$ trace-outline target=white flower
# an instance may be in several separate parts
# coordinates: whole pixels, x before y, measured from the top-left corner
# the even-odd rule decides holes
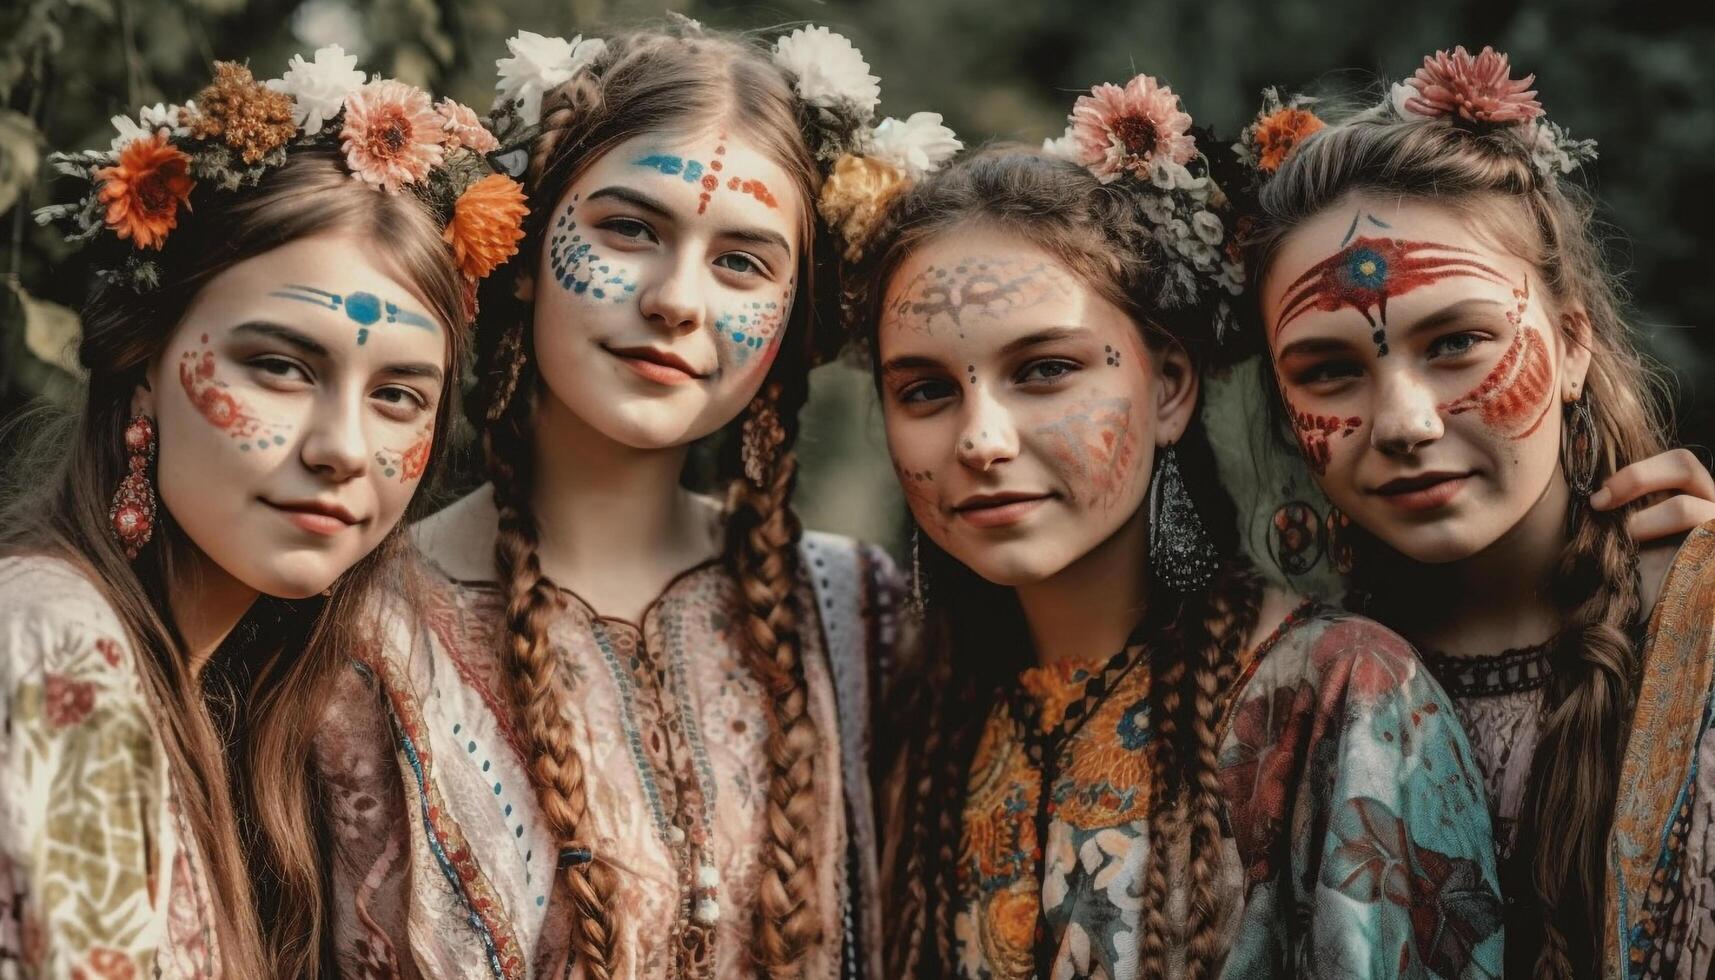
[[[512,57],[496,60],[500,78],[496,86],[501,96],[496,104],[517,101],[519,116],[530,126],[539,122],[543,95],[569,80],[605,52],[605,42],[598,38],[585,39],[580,35],[568,40],[521,31],[506,43]]]
[[[1154,226],[1164,226],[1174,219],[1173,203],[1164,196],[1152,194],[1140,194],[1138,200],[1145,215]]]
[[[1195,186],[1198,181],[1185,166],[1162,156],[1151,161],[1149,170],[1151,183],[1156,187],[1163,190],[1172,190],[1176,188],[1189,189]]]
[[[1205,210],[1201,210],[1194,213],[1191,218],[1191,225],[1198,238],[1208,245],[1219,245],[1224,237],[1223,224],[1217,215]]]
[[[879,102],[879,78],[870,74],[868,63],[848,39],[823,27],[811,27],[796,30],[775,41],[773,61],[794,78],[796,94],[807,103],[823,107],[832,107],[844,102],[854,103],[865,114],[872,113]]]
[[[294,102],[293,114],[295,122],[303,129],[305,136],[320,133],[324,123],[336,116],[343,108],[346,96],[364,85],[366,79],[363,72],[355,69],[357,57],[346,53],[340,45],[332,44],[314,51],[314,61],[307,61],[300,55],[294,55],[283,77],[266,82],[270,89],[290,95]]]
[[[697,902],[694,911],[694,918],[699,922],[706,925],[713,925],[719,921],[720,909],[718,902],[713,899],[705,898]]]
[[[1080,157],[1072,127],[1068,125],[1061,137],[1044,139],[1042,148],[1043,152],[1051,156],[1081,165],[1083,161]]]
[[[1408,101],[1417,95],[1416,89],[1406,83],[1393,83],[1390,88],[1388,101],[1397,116],[1407,119],[1417,116],[1407,106]]]
[[[117,151],[137,139],[150,137],[164,130],[172,137],[183,137],[189,135],[189,128],[179,123],[180,106],[161,103],[140,108],[137,119],[117,114],[110,120],[117,134],[110,143],[110,150]],[[194,102],[186,103],[185,109],[194,111]]]
[[[936,170],[963,147],[951,129],[942,124],[942,115],[931,112],[916,112],[903,121],[890,117],[883,120],[872,132],[869,155],[891,165],[914,181]]]

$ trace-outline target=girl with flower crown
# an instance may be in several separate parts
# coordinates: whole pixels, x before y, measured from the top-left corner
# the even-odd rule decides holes
[[[1708,506],[1688,496],[1627,514],[1643,482],[1712,497],[1708,474],[1685,454],[1661,456],[1666,430],[1652,375],[1632,339],[1592,231],[1590,201],[1567,177],[1595,151],[1546,119],[1527,78],[1512,80],[1505,55],[1437,52],[1386,104],[1291,143],[1261,185],[1252,266],[1280,406],[1344,528],[1341,535],[1361,571],[1356,602],[1412,639],[1448,692],[1472,740],[1488,792],[1506,900],[1508,976],[1706,976],[1715,962],[1715,864],[1705,844],[1715,823],[1704,775],[1715,761],[1709,723],[1715,677],[1715,524],[1703,524],[1682,541],[1639,545],[1634,538],[1679,528]],[[1631,464],[1630,475],[1590,492]]]
[[[93,251],[99,281],[82,313],[86,401],[74,429],[54,431],[30,471],[50,474],[0,517],[0,975],[28,977],[308,977],[323,975],[324,861],[311,817],[318,797],[304,720],[336,684],[356,613],[403,538],[396,530],[440,444],[470,316],[466,296],[516,239],[523,194],[503,175],[480,179],[485,137],[469,110],[392,80],[370,80],[335,46],[265,86],[240,64],[216,63],[216,81],[183,108],[156,107],[139,122],[121,117],[112,150],[59,156],[62,169],[92,184],[80,203],[47,209],[43,219],[68,218]]]
[[[769,49],[681,21],[667,28],[568,41],[520,33],[500,63],[502,159],[518,161],[532,206],[521,253],[485,307],[474,404],[489,483],[417,527],[427,595],[385,621],[381,646],[366,657],[393,719],[392,731],[361,730],[378,716],[359,703],[320,748],[349,784],[336,809],[345,848],[334,882],[344,908],[340,961],[352,973],[484,976],[680,977],[866,976],[879,943],[867,754],[869,690],[895,640],[896,573],[878,550],[801,530],[790,505],[799,408],[805,400],[815,314],[838,294],[814,207],[827,165],[843,153],[926,167],[958,146],[934,116],[869,127],[877,83],[848,41],[819,27],[793,31]],[[721,433],[725,502],[686,490],[682,481],[694,442]]]
[[[1199,413],[1200,378],[1239,274],[1229,257],[1221,197],[1174,92],[1145,75],[1124,86],[1102,85],[1077,101],[1066,136],[1040,151],[1001,148],[966,159],[900,193],[875,233],[853,228],[864,263],[856,314],[872,350],[890,450],[920,537],[917,577],[937,642],[896,716],[908,719],[884,795],[893,933],[889,977],[1498,976],[1501,956],[1500,901],[1478,773],[1446,700],[1399,637],[1377,624],[1264,586],[1235,552],[1231,505],[1217,481]]]

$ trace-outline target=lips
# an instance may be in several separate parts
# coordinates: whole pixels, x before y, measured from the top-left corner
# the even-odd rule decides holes
[[[280,513],[290,522],[301,529],[314,534],[330,536],[363,522],[348,509],[338,503],[313,500],[302,500],[278,502],[263,498],[263,503]]]
[[[681,384],[706,378],[708,374],[699,372],[684,359],[670,351],[647,346],[613,347],[604,345],[603,349],[620,360],[626,366],[647,380],[662,384]]]
[[[1472,474],[1468,472],[1438,471],[1397,478],[1375,488],[1370,492],[1391,504],[1407,510],[1419,511],[1436,509],[1450,503],[1464,487]]]
[[[983,529],[1006,527],[1020,523],[1053,496],[1048,494],[1021,492],[1004,492],[992,494],[979,494],[964,498],[952,508],[959,519],[972,526]]]

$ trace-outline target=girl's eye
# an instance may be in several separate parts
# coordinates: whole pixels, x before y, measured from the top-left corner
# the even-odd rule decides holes
[[[1065,360],[1042,360],[1026,365],[1017,377],[1017,383],[1044,382],[1056,381],[1078,370],[1078,364]]]
[[[1291,379],[1295,384],[1308,386],[1322,383],[1347,380],[1361,376],[1362,370],[1355,362],[1339,360],[1324,360],[1292,372]]]
[[[716,264],[735,272],[742,274],[761,274],[766,271],[759,262],[747,254],[741,253],[726,253],[716,259]]]
[[[1429,353],[1431,357],[1453,357],[1470,352],[1483,339],[1473,332],[1462,332],[1447,335],[1437,338],[1430,344]]]
[[[381,404],[383,413],[393,418],[401,420],[410,420],[429,408],[429,403],[421,394],[411,389],[394,385],[390,385],[376,390],[371,397]]]
[[[287,382],[296,381],[308,383],[311,379],[306,368],[297,362],[286,358],[274,356],[261,356],[252,359],[247,363],[251,368],[259,372],[265,380]]]
[[[602,222],[599,227],[626,238],[654,242],[656,238],[649,226],[640,221],[631,218],[615,217]]]
[[[949,397],[953,394],[953,385],[945,381],[937,380],[929,380],[915,383],[902,390],[897,397],[903,403],[927,403]]]

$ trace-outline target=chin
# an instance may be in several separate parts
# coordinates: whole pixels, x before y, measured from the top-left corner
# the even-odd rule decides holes
[[[288,556],[265,567],[246,570],[242,580],[260,593],[280,599],[293,600],[305,599],[319,594],[334,584],[351,565],[332,562],[325,556]]]
[[[1039,545],[1032,547],[1029,542],[1021,540],[1000,545],[985,547],[967,555],[949,552],[974,573],[992,584],[1011,588],[1026,587],[1049,579],[1064,569],[1067,563],[1048,553]]]
[[[1456,520],[1447,519],[1411,527],[1388,527],[1378,536],[1390,547],[1409,559],[1424,564],[1444,564],[1468,559],[1482,550],[1482,543]]]

